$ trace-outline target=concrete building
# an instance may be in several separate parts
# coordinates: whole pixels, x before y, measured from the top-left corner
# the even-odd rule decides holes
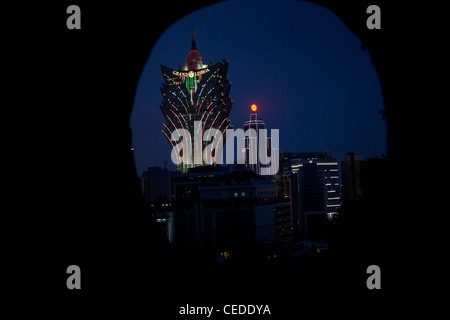
[[[256,255],[260,257],[271,254],[276,251],[278,246],[275,219],[277,192],[276,184],[264,177],[256,174],[243,166],[208,166],[193,168],[187,173],[178,175],[173,177],[174,198],[174,245],[181,247],[203,249],[204,251],[225,253],[230,252],[245,251],[248,256]]]
[[[281,172],[286,175],[290,171],[289,179],[291,187],[289,196],[292,204],[293,218],[294,237],[296,241],[308,239],[320,240],[323,235],[323,228],[328,219],[330,219],[337,214],[341,204],[339,168],[337,161],[331,157],[332,151],[326,151],[320,152],[296,153],[281,152],[280,162]]]

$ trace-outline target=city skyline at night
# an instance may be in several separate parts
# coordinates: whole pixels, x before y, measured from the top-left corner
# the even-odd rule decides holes
[[[376,116],[381,117],[382,98],[377,86],[376,74],[361,57],[361,47],[357,48],[342,26],[335,39],[314,26],[303,42],[292,38],[286,43],[280,44],[278,37],[283,33],[292,37],[296,35],[296,28],[274,31],[279,27],[272,17],[286,18],[290,13],[286,10],[293,4],[285,2],[281,10],[271,11],[269,6],[245,6],[247,11],[260,13],[254,24],[264,22],[270,26],[265,34],[263,25],[256,30],[243,24],[239,33],[232,33],[233,29],[211,32],[207,27],[200,28],[206,16],[195,19],[180,20],[184,27],[171,37],[171,42],[158,41],[154,49],[156,53],[160,42],[167,47],[173,46],[173,39],[186,40],[182,37],[190,30],[191,45],[183,65],[174,56],[170,64],[165,63],[171,54],[152,60],[157,54],[152,54],[147,64],[152,69],[158,62],[162,76],[160,110],[163,117],[163,138],[155,133],[157,116],[149,116],[148,112],[153,113],[153,78],[144,81],[150,73],[144,69],[136,94],[135,106],[130,124],[133,132],[133,146],[137,172],[141,177],[141,187],[150,207],[160,228],[173,245],[205,251],[210,260],[218,254],[231,256],[235,259],[268,259],[272,258],[295,259],[310,252],[311,247],[297,246],[298,241],[314,241],[315,245],[327,247],[327,224],[338,216],[341,203],[341,189],[339,163],[344,153],[371,146],[365,156],[379,155],[385,152],[381,145],[367,143],[372,139],[385,136],[374,125]],[[238,129],[242,123],[246,137],[232,134],[239,140],[233,162],[226,154],[227,166],[220,166],[222,160],[216,161],[218,140],[225,140],[227,129]],[[317,8],[293,6],[313,16],[330,28],[339,29],[339,22]],[[314,57],[308,55],[307,39],[318,35],[326,38],[316,49]],[[238,54],[230,43],[232,37],[238,38],[247,33],[247,41]],[[228,8],[219,4],[189,15],[195,16],[216,8],[219,14],[226,15]],[[151,193],[154,184],[172,186],[164,192]],[[210,37],[209,41],[199,41],[196,36],[203,32]],[[375,104],[364,110],[367,99]],[[271,190],[259,191],[260,186],[270,186]],[[232,85],[232,69],[238,83]],[[239,119],[245,112],[246,122],[232,119]],[[207,158],[214,149],[213,162]],[[239,165],[239,158],[243,159],[245,168]],[[230,1],[227,5],[236,6],[238,2]],[[261,143],[261,133],[268,138]],[[266,132],[266,123],[271,132],[269,136]],[[158,167],[158,157],[164,168]],[[143,96],[147,96],[148,101],[143,103]],[[164,147],[159,144],[167,139]],[[234,144],[235,137],[228,140]]]
[[[281,2],[279,6],[271,7],[267,2],[247,2],[230,1],[213,5],[188,15],[175,23],[163,34],[155,46],[143,72],[137,90],[130,124],[133,135],[133,144],[137,173],[141,173],[148,166],[161,165],[164,160],[170,160],[171,147],[161,135],[160,123],[164,121],[158,108],[161,93],[155,94],[161,82],[161,73],[155,77],[159,65],[176,66],[176,62],[183,61],[191,38],[191,27],[195,25],[198,50],[202,56],[204,65],[225,58],[229,60],[228,76],[232,81],[231,96],[234,100],[233,111],[229,116],[232,125],[237,127],[247,119],[251,104],[256,104],[261,115],[270,127],[280,129],[280,150],[291,152],[308,152],[332,149],[336,150],[335,157],[340,161],[346,152],[356,152],[368,157],[380,155],[386,152],[386,138],[385,125],[380,114],[383,102],[378,78],[371,64],[369,54],[361,49],[360,42],[334,14],[316,5],[292,2]],[[208,28],[212,16],[228,16],[243,17],[219,24],[214,29]],[[294,14],[305,19],[294,19]],[[278,19],[284,19],[282,24],[277,23]]]

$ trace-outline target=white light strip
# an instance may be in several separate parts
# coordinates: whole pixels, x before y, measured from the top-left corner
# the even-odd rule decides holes
[[[337,165],[337,162],[329,163],[322,163],[318,162],[317,165]]]
[[[327,205],[327,207],[340,207],[340,204],[335,204],[333,205]]]
[[[334,197],[332,198],[328,198],[328,200],[333,200],[340,199],[340,197]]]

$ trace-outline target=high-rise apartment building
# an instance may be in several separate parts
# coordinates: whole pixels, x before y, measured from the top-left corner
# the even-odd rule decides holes
[[[322,151],[324,152],[292,153],[282,152],[281,168],[290,166],[291,174],[290,178],[291,190],[290,196],[293,208],[294,232],[298,240],[311,239],[320,239],[323,235],[323,227],[327,220],[337,214],[341,204],[339,169],[338,162],[331,155],[332,151]]]

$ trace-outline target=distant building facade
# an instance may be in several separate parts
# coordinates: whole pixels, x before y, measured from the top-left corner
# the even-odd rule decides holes
[[[235,250],[245,250],[248,254],[268,255],[277,249],[278,242],[277,225],[275,219],[277,192],[277,187],[275,183],[249,170],[243,166],[206,166],[191,169],[188,173],[178,175],[173,177],[174,198],[174,245],[182,247],[204,249],[205,251],[228,252]]]
[[[363,192],[361,185],[361,180],[360,176],[363,159],[361,154],[356,154],[352,152],[348,153],[344,156],[344,161],[341,162],[342,189],[342,199],[344,203],[357,200],[361,196]]]
[[[173,240],[173,218],[172,195],[172,172],[165,167],[163,168],[157,166],[153,166],[144,171],[140,178],[140,186],[151,213],[162,233],[166,235],[170,242]],[[166,161],[164,165],[168,165]]]
[[[272,152],[278,152],[279,150],[272,145],[272,140],[267,131],[267,133],[264,140],[259,138],[263,135],[260,130],[266,129],[266,125],[260,116],[258,116],[256,105],[252,105],[252,111],[248,120],[246,120],[243,126],[244,132],[248,132],[249,129],[254,130],[254,136],[246,136],[244,139],[244,157],[246,166],[258,174],[269,175],[275,175],[277,172],[278,166],[271,165],[271,161],[276,161],[272,156]],[[263,163],[261,161],[262,157],[267,158],[267,162]],[[265,155],[261,155],[260,152],[265,152]],[[265,146],[260,144],[265,142]]]
[[[281,152],[279,177],[285,197],[291,199],[293,220],[294,238],[296,241],[305,240],[319,240],[323,235],[324,224],[336,214],[341,205],[341,197],[339,171],[339,166],[337,160],[331,157],[331,151],[322,151],[324,152],[294,153]]]
[[[166,167],[162,168],[157,166],[148,167],[147,171],[144,171],[140,178],[141,188],[147,202],[151,203],[158,202],[170,202],[172,197],[171,182],[171,173]]]

